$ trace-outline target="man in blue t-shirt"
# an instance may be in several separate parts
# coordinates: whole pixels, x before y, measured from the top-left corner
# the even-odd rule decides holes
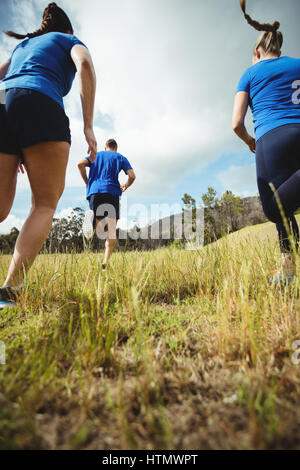
[[[105,231],[106,235],[105,252],[102,267],[104,271],[116,244],[116,232],[117,222],[120,217],[120,196],[135,180],[136,176],[128,160],[124,156],[117,152],[118,147],[115,139],[110,139],[106,142],[105,151],[98,152],[94,161],[87,157],[79,161],[78,166],[79,171],[87,187],[87,191],[86,196],[89,201],[90,206],[90,210],[86,212],[83,224],[83,232],[86,238],[92,238],[95,229],[100,238]],[[123,170],[128,176],[128,180],[126,184],[120,185],[118,178],[119,174]],[[90,169],[88,177],[86,171],[87,166]]]

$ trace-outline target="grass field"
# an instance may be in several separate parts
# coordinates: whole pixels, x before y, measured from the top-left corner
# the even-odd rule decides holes
[[[0,338],[6,345],[6,365],[0,365],[0,449],[259,449],[300,448],[299,424],[300,366],[292,363],[292,343],[300,338],[300,284],[298,280],[287,290],[269,289],[268,278],[279,257],[274,228],[270,223],[243,230],[199,251],[189,251],[172,248],[152,252],[116,253],[107,272],[100,273],[101,254],[55,255],[40,255],[29,275],[34,292],[25,291],[18,308],[0,313]],[[1,256],[1,276],[3,281],[9,258]]]

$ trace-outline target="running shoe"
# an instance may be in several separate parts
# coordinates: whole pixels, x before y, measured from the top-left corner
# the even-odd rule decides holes
[[[0,301],[0,310],[3,310],[7,308],[14,308],[16,307],[16,303],[11,301],[6,302],[2,301]]]
[[[275,275],[270,278],[269,279],[269,283],[273,285],[279,285],[283,287],[285,287],[289,285],[295,278],[295,275],[293,274],[289,276],[286,276],[282,274],[279,272],[278,271]]]
[[[87,210],[89,211],[86,211],[83,223],[82,230],[85,237],[88,240],[92,238],[94,233],[93,223],[94,219],[94,212],[91,210]]]
[[[21,288],[7,287],[0,287],[0,309],[15,307],[17,298],[21,291]]]

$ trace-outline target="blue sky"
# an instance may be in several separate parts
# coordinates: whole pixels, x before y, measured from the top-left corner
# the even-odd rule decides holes
[[[215,187],[219,194],[229,189],[242,196],[257,194],[254,157],[231,131],[231,115],[234,92],[240,76],[251,63],[251,51],[258,33],[247,25],[240,11],[238,0],[132,0],[84,0],[62,0],[57,2],[70,16],[77,36],[88,46],[94,60],[98,81],[95,115],[95,128],[100,150],[108,138],[113,137],[119,142],[119,151],[128,157],[137,173],[137,183],[127,192],[127,205],[142,203],[148,207],[153,203],[179,203],[184,192],[190,193],[198,202],[209,185]],[[86,147],[82,131],[82,122],[78,86],[75,80],[72,92],[65,100],[66,111],[70,118],[73,141],[64,194],[57,209],[58,213],[77,206],[86,207],[84,188],[77,171],[76,162],[85,155]],[[283,54],[298,57],[300,4],[298,0],[263,0],[247,0],[249,14],[261,21],[280,21],[284,39]],[[45,2],[38,0],[0,0],[0,30],[11,29],[21,32],[35,30],[39,25]],[[30,209],[30,191],[26,176],[21,175],[13,208],[7,220],[0,225],[0,233],[5,233],[15,225],[20,228]],[[17,42],[2,35],[0,46],[0,60],[4,61],[10,54]],[[251,117],[248,115],[248,126],[252,129]]]

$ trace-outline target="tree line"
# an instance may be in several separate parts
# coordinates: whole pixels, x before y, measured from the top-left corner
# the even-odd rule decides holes
[[[204,207],[204,244],[211,243],[224,235],[235,231],[247,225],[252,225],[266,221],[258,197],[247,198],[243,199],[226,190],[219,198],[216,190],[212,187],[208,187],[207,192],[202,194],[200,204],[190,195],[185,193],[181,199],[186,209],[191,210],[194,218],[198,207]],[[61,218],[54,218],[52,228],[42,250],[45,253],[83,252],[87,250],[96,251],[102,250],[105,242],[96,236],[88,244],[83,236],[82,227],[84,216],[84,210],[77,206],[73,211],[72,215]],[[118,250],[149,250],[172,244],[178,245],[183,244],[184,240],[175,240],[171,230],[171,239],[151,239],[151,225],[145,229],[148,230],[148,238],[133,239],[129,236],[125,239],[119,236],[120,230],[117,231],[118,241]],[[0,235],[0,252],[4,254],[11,254],[20,230],[14,227],[8,235]],[[136,233],[142,230],[136,225],[134,229]]]

